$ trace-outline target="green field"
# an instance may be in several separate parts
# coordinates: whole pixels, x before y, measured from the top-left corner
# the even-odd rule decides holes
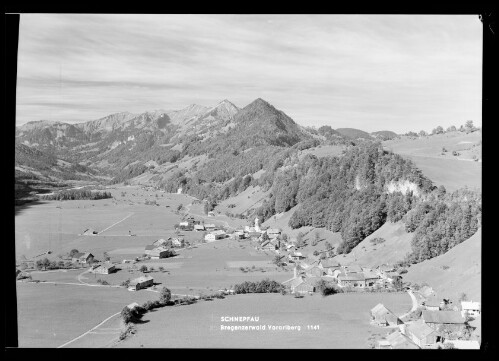
[[[120,312],[123,307],[133,302],[144,302],[150,299],[155,299],[156,295],[150,292],[143,293],[137,292],[130,292],[124,289],[116,288],[94,287],[66,285],[23,283],[17,283],[18,323],[18,337],[19,347],[57,347],[85,332],[116,312]]]
[[[288,295],[284,296],[277,294],[242,295],[230,296],[223,300],[201,301],[193,305],[180,307],[168,307],[145,315],[143,319],[150,322],[138,326],[138,333],[125,341],[118,344],[118,347],[231,348],[369,348],[368,339],[373,334],[384,335],[389,331],[369,325],[370,316],[369,310],[380,302],[397,314],[402,314],[411,308],[411,298],[405,293],[392,293],[366,294],[353,293],[323,297],[317,294],[298,299]],[[301,330],[284,330],[246,331],[231,331],[221,330],[221,325],[280,325],[301,326]],[[259,322],[221,322],[221,316],[246,316],[259,317]],[[308,330],[306,325],[319,325],[318,330]]]

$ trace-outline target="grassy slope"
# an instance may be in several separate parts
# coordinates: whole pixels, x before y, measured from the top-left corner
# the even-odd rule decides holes
[[[457,132],[448,133],[421,138],[413,139],[406,137],[383,142],[385,148],[413,160],[417,167],[438,186],[443,184],[449,192],[465,186],[481,188],[481,170],[482,166],[481,162],[475,162],[471,160],[475,154],[481,160],[481,145],[477,145],[482,139],[481,132],[476,132],[468,134]],[[459,151],[460,155],[456,156],[451,155],[453,150]],[[444,147],[449,151],[442,155],[442,147]]]
[[[402,260],[407,253],[411,251],[411,247],[410,243],[412,238],[412,234],[405,232],[404,225],[401,221],[396,223],[387,222],[385,224],[355,247],[352,252],[344,256],[338,256],[337,260],[342,264],[356,263],[365,266],[374,266],[385,263],[393,263]],[[377,245],[373,245],[370,240],[377,237],[384,238],[385,242]]]
[[[451,249],[447,253],[415,265],[411,266],[408,273],[404,277],[405,280],[419,283],[426,282],[435,289],[439,295],[446,296],[456,299],[462,291],[466,293],[469,299],[481,301],[481,228],[472,237]],[[449,268],[444,270],[441,266],[448,266]]]
[[[223,300],[201,301],[190,306],[174,307],[167,307],[145,315],[144,320],[151,321],[137,326],[138,333],[119,344],[118,347],[171,347],[262,348],[369,348],[368,340],[373,334],[384,335],[387,331],[369,324],[369,310],[381,301],[396,314],[400,314],[410,309],[411,303],[409,296],[405,293],[352,293],[323,297],[317,294],[299,299],[278,294],[251,294],[230,296]],[[268,331],[221,331],[221,325],[233,326],[250,325],[301,325],[301,331]],[[259,317],[259,322],[221,322],[223,316],[242,316]],[[308,330],[306,325],[319,325],[318,329]]]

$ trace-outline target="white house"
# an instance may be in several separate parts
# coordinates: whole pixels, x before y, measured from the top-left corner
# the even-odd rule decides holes
[[[205,238],[206,241],[214,241],[220,239],[225,238],[225,232],[221,230],[217,230],[219,231],[214,231],[206,235]]]
[[[480,302],[467,301],[463,301],[461,302],[462,310],[461,312],[464,318],[466,314],[473,317],[480,315],[481,311],[481,307]]]

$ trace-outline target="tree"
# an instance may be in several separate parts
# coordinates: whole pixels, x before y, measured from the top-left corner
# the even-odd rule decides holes
[[[80,252],[76,249],[72,249],[69,253],[69,257],[72,258],[73,258],[75,254],[79,253]]]
[[[460,293],[458,300],[459,302],[463,301],[467,301],[468,299],[467,295],[465,294],[467,293],[462,292],[464,293]]]
[[[448,127],[446,131],[448,132],[452,132],[457,130],[457,128],[453,125],[449,127]]]
[[[428,135],[426,131],[422,130],[419,132],[419,136],[422,137],[427,136]]]
[[[444,130],[442,126],[437,126],[436,128],[432,130],[432,134],[440,134],[444,133]]]
[[[303,246],[304,245],[303,236],[304,236],[302,232],[299,232],[296,239],[296,247],[298,248]]]
[[[477,129],[473,126],[473,121],[471,120],[467,120],[464,126],[464,131],[465,129],[466,133],[472,132]]]
[[[183,206],[183,204],[179,204],[177,207],[177,212],[180,212],[182,210]]]
[[[281,237],[283,241],[283,242],[287,242],[288,240],[288,235],[286,233],[282,233]]]
[[[326,241],[325,244],[326,250],[329,251],[333,249],[333,248],[330,242],[328,241]]]
[[[107,252],[103,252],[103,260],[105,261],[109,261],[110,259],[110,257]]]
[[[171,299],[171,292],[167,287],[163,287],[160,292],[160,302],[163,304],[167,304]]]
[[[312,243],[312,246],[316,246],[318,243],[320,239],[320,236],[318,231],[317,230],[314,234],[314,239]]]
[[[139,269],[139,271],[143,273],[147,272],[148,269],[146,265],[142,265]]]
[[[133,318],[133,316],[131,310],[127,307],[129,306],[125,306],[122,310],[121,313],[121,317],[122,317],[125,324],[132,322]]]

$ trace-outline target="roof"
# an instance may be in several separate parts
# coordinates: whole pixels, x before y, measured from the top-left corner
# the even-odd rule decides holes
[[[286,286],[295,287],[304,282],[304,278],[301,276],[299,276],[283,282],[281,283]]]
[[[158,246],[154,245],[146,245],[145,248],[145,250],[153,250]]]
[[[225,231],[221,230],[215,230],[217,231],[212,231],[211,234],[216,235],[224,235],[225,233]]]
[[[387,336],[386,338],[392,348],[397,349],[419,349],[419,347],[406,336],[404,335],[399,331],[395,331]]]
[[[152,244],[160,244],[167,243],[167,241],[163,239],[159,239],[157,240]]]
[[[448,324],[464,324],[465,320],[461,313],[457,311],[434,311],[422,310],[422,316],[423,320],[427,323]]]
[[[130,284],[134,284],[141,283],[151,280],[153,280],[153,278],[152,277],[148,275],[145,275],[138,278],[134,279],[130,281]]]
[[[480,310],[480,302],[467,301],[463,301],[461,302],[462,310]]]
[[[82,257],[85,253],[79,252],[77,254],[76,252],[73,256],[73,258],[78,258]]]
[[[281,233],[281,230],[277,228],[270,228],[265,231],[268,233]]]
[[[207,228],[215,228],[215,225],[213,224],[205,224],[204,227]]]
[[[453,344],[455,348],[460,349],[480,349],[480,344],[478,341],[474,340],[446,340],[445,339],[444,344]]]
[[[393,312],[386,308],[383,304],[380,303],[375,306],[375,307],[371,309],[371,313],[378,316],[381,316],[389,314],[393,314]]]
[[[324,260],[320,260],[320,264],[321,264],[323,268],[339,267],[341,265],[336,260],[332,259],[322,259]]]
[[[437,332],[426,324],[421,319],[417,321],[407,325],[406,328],[406,333],[408,332],[412,334],[418,338],[420,340],[425,338],[429,335],[435,332],[436,333]]]
[[[365,280],[365,276],[361,273],[350,273],[346,274],[342,273],[343,274],[338,275],[338,279],[340,279],[346,281],[361,281]]]
[[[103,268],[108,269],[113,268],[116,266],[113,264],[109,263],[106,263],[99,265],[96,267],[94,268]]]
[[[205,226],[198,224],[196,225],[194,225],[194,229],[205,229]]]
[[[82,258],[86,259],[90,256],[94,256],[90,253],[88,252],[86,253],[85,253],[81,256],[79,257]]]

